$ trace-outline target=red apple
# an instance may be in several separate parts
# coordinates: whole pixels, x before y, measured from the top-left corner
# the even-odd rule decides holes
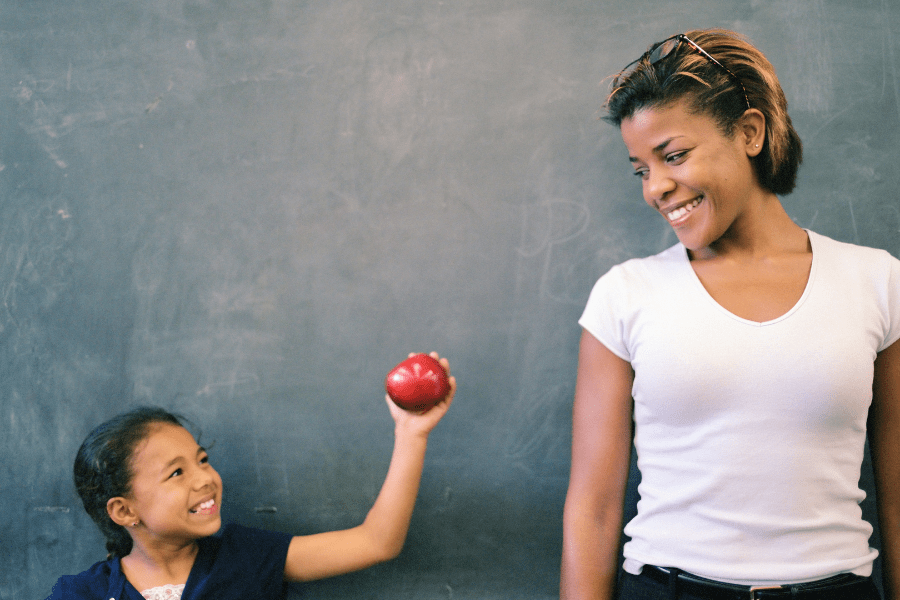
[[[450,388],[448,377],[442,366],[437,360],[426,354],[417,354],[401,362],[388,373],[385,382],[386,391],[393,402],[405,410],[425,411],[444,399]]]

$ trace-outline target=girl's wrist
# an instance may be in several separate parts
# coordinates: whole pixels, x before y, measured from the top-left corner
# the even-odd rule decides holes
[[[394,431],[395,441],[395,445],[400,446],[411,446],[409,447],[418,446],[426,447],[430,431],[419,431],[397,426]]]

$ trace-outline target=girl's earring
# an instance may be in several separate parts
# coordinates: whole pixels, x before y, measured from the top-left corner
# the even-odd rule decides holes
[[[138,522],[134,522],[132,525],[133,527],[137,527],[139,524]]]

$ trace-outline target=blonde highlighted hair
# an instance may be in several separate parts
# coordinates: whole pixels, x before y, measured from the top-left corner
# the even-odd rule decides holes
[[[752,160],[760,185],[776,194],[787,195],[794,189],[799,166],[802,161],[802,143],[787,112],[787,100],[772,65],[758,49],[737,33],[722,29],[691,30],[684,34],[723,65],[727,71],[721,68],[686,43],[682,43],[669,55],[651,64],[648,52],[632,65],[612,77],[611,90],[606,100],[604,120],[617,126],[640,110],[668,106],[684,100],[692,112],[707,115],[714,119],[725,134],[733,135],[740,119],[749,106],[760,111],[766,118],[766,137],[761,153]]]

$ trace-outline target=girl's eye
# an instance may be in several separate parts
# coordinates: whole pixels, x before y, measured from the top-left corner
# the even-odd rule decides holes
[[[636,176],[636,177],[645,178],[646,178],[648,172],[644,169],[640,169],[642,170],[637,170],[632,174]]]
[[[183,474],[183,470],[181,468],[177,468],[170,476],[170,478],[171,478],[182,475]]]
[[[208,464],[209,462],[209,456],[204,456],[200,458],[199,462],[202,464]]]

